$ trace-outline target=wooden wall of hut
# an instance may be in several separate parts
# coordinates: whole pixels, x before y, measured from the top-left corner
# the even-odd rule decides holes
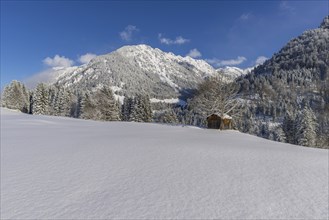
[[[217,115],[214,114],[212,115],[208,117],[207,116],[207,120],[208,128],[211,129],[220,129],[221,125],[221,118]]]
[[[210,129],[219,129],[223,130],[228,129],[232,129],[232,120],[233,119],[227,118],[222,119],[221,117],[216,114],[213,114],[207,117],[207,127]]]

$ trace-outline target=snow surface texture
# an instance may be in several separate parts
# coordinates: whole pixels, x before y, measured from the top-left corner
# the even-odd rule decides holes
[[[328,150],[300,147],[271,141],[233,131],[220,132],[215,130],[197,129],[186,127],[127,122],[99,122],[57,117],[27,115],[1,108],[1,218],[6,219],[144,219],[220,219],[328,219]]]

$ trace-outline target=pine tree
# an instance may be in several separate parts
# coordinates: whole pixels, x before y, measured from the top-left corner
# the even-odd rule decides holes
[[[282,125],[280,125],[276,127],[273,131],[273,140],[276,141],[281,142],[285,142],[286,140],[285,134],[282,128]]]
[[[285,139],[286,142],[292,144],[297,144],[296,141],[296,132],[297,134],[296,127],[295,117],[292,113],[288,112],[287,113],[284,117],[282,125],[282,129],[284,133]]]
[[[22,103],[21,110],[22,112],[27,113],[29,112],[30,104],[29,100],[30,94],[28,90],[23,83],[22,85],[21,83],[21,89],[22,93],[21,100],[22,100],[21,103]]]
[[[73,117],[78,118],[80,118],[81,114],[81,109],[82,95],[78,92],[76,91],[75,97],[76,95],[76,101],[74,105],[74,108]]]
[[[52,115],[58,115],[57,113],[56,104],[58,92],[58,88],[54,86],[49,86],[48,90],[49,92],[49,114]]]
[[[38,115],[44,115],[49,114],[49,93],[48,89],[46,85],[42,83],[41,83],[39,84],[38,84],[34,94],[33,101],[33,112],[31,113]]]
[[[122,118],[121,112],[122,106],[122,105],[119,100],[118,98],[115,102],[115,106],[117,114],[117,120],[120,120],[121,122]]]
[[[63,115],[64,109],[63,110],[64,106],[64,89],[62,88],[58,88],[54,98],[53,100],[54,100],[52,105],[54,113],[54,115],[59,116],[65,116]]]
[[[142,97],[142,101],[143,117],[143,121],[146,122],[151,122],[152,120],[152,110],[149,96],[147,95],[143,96]]]
[[[140,94],[139,94],[135,96],[133,102],[131,106],[132,111],[131,109],[130,119],[131,121],[140,122],[151,122],[152,120],[152,112],[150,100],[148,96],[144,96]]]
[[[303,111],[298,114],[297,121],[297,143],[298,145],[307,146],[315,146],[317,136],[316,133],[318,124],[317,124],[315,115],[314,115],[313,111],[309,108],[305,108]]]
[[[5,107],[12,109],[16,109],[21,111],[25,113],[29,113],[29,93],[23,83],[13,80],[9,85],[4,88],[4,91],[2,95],[2,106]]]
[[[33,99],[34,95],[34,91],[30,91],[29,94],[29,109],[28,113],[31,114],[33,114],[33,107],[34,103],[33,105],[34,101]]]
[[[142,122],[143,120],[142,118],[143,116],[141,102],[141,95],[136,95],[133,100],[131,115],[130,120],[136,122]]]
[[[73,107],[72,107],[74,103],[73,102],[73,93],[68,89],[64,89],[63,96],[63,111],[62,115],[67,117],[71,117],[73,115],[72,111]]]
[[[266,138],[272,140],[273,140],[273,136],[272,138],[271,133],[270,123],[268,122],[264,122],[266,123],[262,123],[260,130],[260,132],[259,136],[264,137],[262,138]]]
[[[114,97],[114,95],[111,89],[105,86],[99,91],[98,91],[96,96],[97,100],[97,107],[99,110],[101,114],[101,116],[100,120],[109,121],[116,121],[120,119],[119,108],[117,102]]]
[[[171,109],[164,111],[160,116],[158,120],[160,121],[158,122],[172,124],[177,124],[178,122],[177,116],[176,116],[175,112]]]
[[[87,92],[82,96],[81,101],[80,118],[87,119],[91,119],[95,120],[97,119],[97,115],[96,104],[94,103],[92,95],[88,92]]]
[[[124,100],[124,102],[122,106],[122,120],[125,121],[130,121],[131,117],[132,110],[133,106],[133,100],[134,102],[133,98],[129,97],[125,97]]]

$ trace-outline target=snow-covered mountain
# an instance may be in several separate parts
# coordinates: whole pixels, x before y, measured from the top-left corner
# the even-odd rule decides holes
[[[164,99],[177,98],[186,92],[191,89],[195,89],[197,85],[206,77],[213,76],[217,74],[216,70],[206,62],[202,60],[198,60],[188,57],[177,56],[172,53],[167,53],[146,45],[135,45],[133,46],[125,46],[109,54],[99,56],[93,59],[88,64],[73,69],[73,71],[66,71],[57,78],[57,83],[67,86],[91,89],[99,87],[105,84],[114,88],[117,95],[133,95],[137,93],[147,93],[153,98]]]
[[[177,100],[196,88],[199,83],[203,81],[205,77],[215,76],[222,73],[227,81],[231,81],[241,75],[245,74],[250,70],[244,70],[234,67],[228,67],[216,70],[204,60],[200,60],[194,59],[188,56],[184,57],[176,55],[170,52],[164,52],[159,49],[143,45],[124,46],[113,52],[108,54],[99,56],[93,59],[87,64],[77,67],[71,67],[65,70],[58,71],[56,81],[59,84],[70,87],[91,90],[101,87],[103,85],[107,85],[111,87],[117,96],[133,95],[137,93],[144,93],[149,94],[151,98],[158,100],[173,99]]]
[[[231,81],[232,81],[239,77],[247,74],[251,72],[254,68],[255,67],[245,68],[247,69],[243,69],[236,67],[232,67],[228,66],[223,68],[218,68],[216,71],[224,76],[226,80]]]
[[[1,108],[1,219],[229,219],[326,219],[328,215],[328,150],[302,147],[275,142],[234,131],[222,131],[201,129],[194,127],[171,126],[147,123],[119,122],[100,122],[59,117],[28,115]]]

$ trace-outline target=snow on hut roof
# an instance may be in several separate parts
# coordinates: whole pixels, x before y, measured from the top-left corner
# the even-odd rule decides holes
[[[220,113],[214,113],[212,114],[207,116],[207,118],[212,115],[216,115],[223,118],[223,119],[232,119],[232,117],[227,114],[224,114],[223,117],[222,117]]]
[[[232,119],[232,117],[227,114],[224,114],[223,119]]]

